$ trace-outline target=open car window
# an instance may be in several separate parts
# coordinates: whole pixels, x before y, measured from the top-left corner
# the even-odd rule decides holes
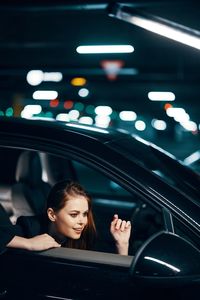
[[[64,179],[70,179],[79,182],[89,193],[92,197],[93,201],[93,210],[98,236],[97,243],[95,251],[100,251],[106,253],[116,253],[115,246],[110,233],[110,224],[114,214],[118,214],[120,218],[131,221],[132,229],[130,240],[129,255],[134,255],[141,245],[151,236],[161,230],[165,229],[164,224],[162,209],[153,207],[137,194],[128,191],[110,177],[106,176],[96,169],[88,166],[82,162],[74,159],[52,155],[42,152],[28,151],[36,155],[40,158],[43,180],[49,187],[48,192],[55,182]],[[3,153],[1,178],[2,176],[1,193],[0,202],[8,213],[11,220],[15,222],[17,217],[15,214],[16,210],[14,200],[13,188],[19,179],[16,179],[17,166],[20,155],[28,150],[18,149],[8,149],[2,148],[1,151]],[[24,198],[20,200],[22,204],[18,210],[18,215],[27,215],[26,205],[22,202],[28,200]],[[178,229],[182,226],[175,226],[175,233],[179,234],[187,238],[187,230],[184,232]],[[33,215],[37,213],[32,211],[28,211],[28,215]],[[34,172],[38,172],[38,170],[31,170]]]
[[[38,201],[44,201],[44,197],[47,197],[48,192],[55,182],[64,179],[70,179],[79,182],[88,192],[92,197],[93,211],[98,235],[97,244],[95,250],[110,253],[116,253],[114,242],[110,233],[110,224],[113,218],[113,215],[117,213],[121,219],[131,221],[133,230],[131,234],[129,254],[134,255],[137,250],[147,238],[159,230],[163,229],[162,212],[152,207],[136,194],[131,193],[124,188],[112,179],[94,168],[88,166],[82,162],[74,159],[52,155],[44,152],[39,152],[20,149],[13,149],[4,153],[4,165],[8,165],[8,171],[10,168],[9,164],[12,164],[13,171],[12,174],[12,183],[8,182],[11,196],[9,200],[9,215],[14,224],[20,215],[35,215],[42,207]],[[36,202],[35,206],[31,206],[26,194],[18,194],[21,189],[21,185],[28,184],[33,181],[40,171],[42,172],[40,186],[34,186],[33,197]],[[41,165],[41,170],[39,170],[38,161],[34,162],[26,173],[24,169],[26,166],[24,163],[22,168],[23,174],[22,180],[16,177],[18,161],[26,153],[26,159],[34,159],[39,157]],[[0,203],[7,209],[5,200],[0,199]],[[41,189],[44,189],[46,193],[42,200],[41,193]],[[27,176],[27,178],[24,183],[24,176]],[[9,158],[12,154],[12,159]],[[4,170],[6,173],[6,166]]]
[[[133,255],[142,244],[146,240],[153,234],[164,228],[161,208],[152,207],[143,200],[138,194],[129,192],[114,180],[102,173],[98,170],[89,166],[84,163],[74,159],[57,157],[53,155],[43,153],[44,167],[47,178],[52,184],[63,179],[71,179],[80,183],[92,197],[92,202],[93,210],[98,236],[96,250],[109,253],[116,253],[115,246],[110,233],[110,225],[114,214],[118,214],[121,219],[126,220],[130,220],[133,228],[130,239],[129,255]]]

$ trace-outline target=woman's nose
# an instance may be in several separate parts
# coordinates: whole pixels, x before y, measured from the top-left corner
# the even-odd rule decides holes
[[[84,217],[80,215],[78,221],[79,224],[83,224],[84,222]]]

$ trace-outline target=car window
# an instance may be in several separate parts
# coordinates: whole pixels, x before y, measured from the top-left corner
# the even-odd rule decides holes
[[[130,254],[133,255],[146,239],[153,234],[164,228],[161,209],[157,209],[148,204],[137,194],[131,193],[124,188],[114,180],[105,175],[98,170],[89,166],[82,162],[75,160],[48,155],[47,154],[49,178],[54,178],[54,182],[57,179],[61,180],[66,178],[78,181],[92,197],[92,203],[98,237],[96,250],[100,251],[114,253],[115,249],[113,241],[110,232],[110,225],[114,214],[118,214],[121,219],[131,221],[133,230],[132,231],[130,241]]]
[[[176,234],[182,237],[194,245],[198,248],[200,247],[200,245],[199,236],[197,235],[193,232],[186,226],[176,218],[173,218],[174,231],[175,233]]]
[[[119,142],[112,142],[111,147],[116,151],[118,151],[133,160],[142,167],[152,172],[158,176],[164,181],[168,184],[179,190],[180,193],[185,193],[190,197],[197,203],[199,203],[200,191],[200,179],[199,175],[194,172],[180,163],[171,155],[163,151],[158,150],[156,146],[143,144],[140,144],[140,147],[137,147],[138,140],[129,137],[123,140],[123,150],[121,147],[122,139],[119,144]]]
[[[117,213],[121,219],[131,221],[132,228],[129,243],[129,255],[134,256],[143,244],[154,234],[166,229],[161,208],[150,205],[149,200],[147,203],[144,198],[133,192],[128,191],[114,180],[93,167],[89,166],[84,163],[74,159],[52,155],[44,152],[29,151],[38,155],[41,159],[42,173],[46,183],[51,186],[56,182],[63,179],[70,179],[79,182],[87,191],[92,197],[92,206],[97,233],[97,240],[93,249],[94,254],[101,252],[109,254],[117,254],[114,241],[110,232],[110,224],[113,218],[113,215]],[[194,244],[196,240],[187,229],[177,220],[173,217],[174,232]],[[15,177],[16,168],[19,157],[25,150],[16,149],[16,153],[14,150],[6,152],[7,162],[13,165],[14,170],[11,175]],[[12,192],[9,201],[9,211],[5,203],[8,199],[4,200],[0,199],[0,203],[3,204],[9,214],[11,221],[15,223],[17,218],[13,195]],[[26,198],[20,199],[20,203],[21,215],[26,215],[26,207]],[[6,182],[7,173],[6,176],[2,182]],[[8,160],[10,155],[12,155],[12,159]],[[11,190],[14,184],[10,184]],[[28,213],[30,212],[28,207]]]
[[[128,192],[124,189],[118,184],[95,170],[79,162],[75,161],[73,161],[74,168],[76,169],[76,172],[79,182],[84,185],[87,190],[92,193],[95,193],[100,195],[111,196],[109,195],[115,196],[113,195],[121,196],[125,196],[130,197],[130,193]]]
[[[97,244],[95,250],[111,253],[115,253],[115,246],[110,231],[110,224],[113,218],[113,215],[117,213],[122,220],[130,220],[132,224],[132,229],[130,241],[130,247],[129,254],[134,255],[138,249],[150,236],[159,231],[164,229],[162,212],[161,208],[152,206],[136,193],[131,193],[110,177],[106,176],[94,167],[90,167],[84,163],[74,159],[52,155],[44,152],[38,152],[32,151],[40,157],[43,177],[45,177],[45,183],[52,187],[58,180],[69,179],[79,182],[87,191],[92,197],[92,202],[95,221],[98,235]],[[18,212],[21,208],[21,215],[26,215],[27,211],[26,202],[26,197],[21,197]],[[16,150],[16,158],[13,165],[16,168],[19,155],[24,150]],[[15,214],[16,209],[14,208],[10,213],[11,220]],[[30,179],[30,181],[34,179],[33,173]],[[13,193],[11,201],[15,201]],[[30,208],[28,208],[28,215],[30,215]],[[9,151],[7,155],[9,162]],[[32,168],[31,172],[35,172]],[[12,202],[13,208],[15,204]],[[31,214],[35,214],[35,212],[31,212]],[[36,201],[39,201],[38,196]],[[37,187],[34,188],[36,191]]]

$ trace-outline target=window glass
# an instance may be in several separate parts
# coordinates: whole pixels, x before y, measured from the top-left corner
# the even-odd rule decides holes
[[[175,218],[173,218],[173,220],[174,230],[176,234],[182,237],[194,245],[199,248],[200,246],[199,236],[197,236],[187,227],[181,222]]]
[[[190,197],[199,204],[200,192],[200,179],[199,175],[194,172],[180,163],[172,156],[163,151],[158,150],[157,147],[144,144],[140,144],[140,147],[137,146],[138,141],[129,137],[120,141],[120,143],[117,141],[112,143],[112,148],[116,151],[122,153],[138,164],[162,178],[167,184],[174,186],[174,188],[178,189],[180,193],[184,193]],[[123,149],[120,147],[123,141]]]
[[[76,169],[77,179],[78,177],[79,182],[81,182],[89,192],[108,196],[110,195],[115,196],[113,195],[122,196],[129,196],[130,198],[130,193],[128,192],[115,182],[93,169],[88,167],[85,165],[76,161],[73,161],[74,168]]]

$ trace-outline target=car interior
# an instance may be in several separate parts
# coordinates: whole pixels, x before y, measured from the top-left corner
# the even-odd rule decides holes
[[[96,250],[109,253],[115,253],[115,247],[109,229],[114,214],[117,213],[120,218],[131,221],[133,230],[131,236],[129,254],[134,255],[137,250],[146,239],[163,228],[162,214],[154,208],[145,203],[138,195],[132,194],[103,174],[80,162],[70,159],[56,156],[46,153],[20,149],[12,149],[0,148],[1,166],[0,203],[8,213],[11,221],[14,225],[19,216],[23,215],[25,216],[39,214],[44,212],[45,200],[51,187],[59,180],[68,179],[79,182],[87,191],[92,196],[93,202],[93,210],[97,231],[97,241]]]

